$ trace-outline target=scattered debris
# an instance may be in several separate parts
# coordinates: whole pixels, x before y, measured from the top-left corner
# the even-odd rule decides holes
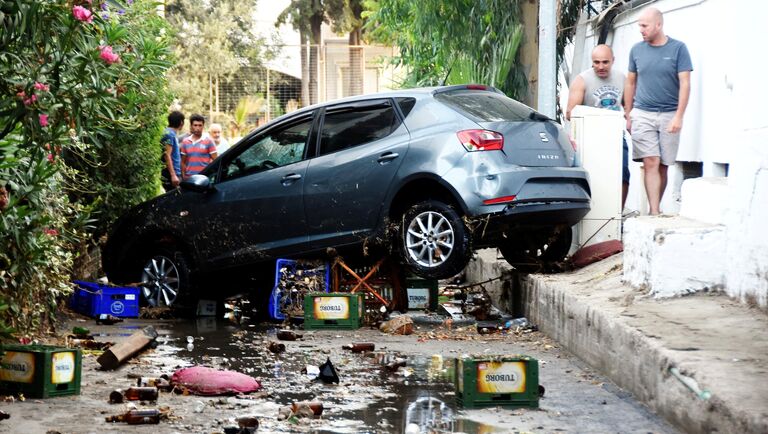
[[[153,402],[158,400],[158,388],[154,387],[130,387],[125,390],[116,390],[110,393],[109,400],[110,404],[121,403],[125,400],[134,401],[149,401]]]
[[[259,419],[255,416],[244,416],[236,418],[239,428],[252,428],[257,429],[259,426]]]
[[[12,416],[8,413],[3,411],[0,411],[0,421],[7,419],[8,419]]]
[[[119,322],[123,322],[123,319],[110,314],[101,314],[97,317],[96,322],[96,324],[105,325],[113,325]]]
[[[382,332],[386,333],[402,335],[408,335],[412,334],[414,330],[414,326],[413,321],[411,317],[407,315],[402,315],[392,318],[392,319],[381,324],[380,329]]]
[[[102,369],[109,370],[114,369],[152,343],[156,339],[158,335],[153,326],[148,326],[143,329],[133,334],[123,342],[111,347],[98,357],[97,362],[101,365]]]
[[[268,342],[267,347],[269,351],[275,354],[279,354],[285,352],[286,348],[284,344],[277,342],[273,341],[269,341],[271,342]]]
[[[338,384],[340,380],[333,364],[331,363],[330,358],[327,358],[326,362],[319,367],[320,372],[317,378],[327,384],[332,383]]]
[[[277,331],[277,337],[279,340],[288,341],[293,341],[298,340],[303,338],[303,335],[301,335],[297,333],[292,330],[284,329],[282,329]]]

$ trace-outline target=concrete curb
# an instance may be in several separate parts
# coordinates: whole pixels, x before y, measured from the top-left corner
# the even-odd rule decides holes
[[[674,425],[687,432],[768,433],[768,404],[764,384],[767,376],[765,355],[768,341],[765,325],[768,321],[760,311],[754,319],[756,330],[763,330],[755,346],[757,365],[729,363],[734,350],[705,342],[708,334],[685,320],[679,329],[666,334],[665,321],[675,325],[675,311],[657,301],[648,299],[621,282],[621,254],[611,258],[572,273],[556,275],[531,275],[522,278],[522,295],[526,316],[544,332],[556,340],[571,352],[604,374],[621,387],[627,389]],[[723,309],[723,302],[732,303],[729,298],[704,295],[668,301],[678,309],[702,308],[701,315],[708,315],[707,302]],[[701,399],[669,372],[674,366],[704,389],[708,389],[713,395],[707,400]],[[740,308],[749,309],[736,304],[726,306],[738,313]],[[687,328],[690,336],[677,336]],[[732,343],[738,348],[738,338]],[[705,322],[715,318],[702,318]]]

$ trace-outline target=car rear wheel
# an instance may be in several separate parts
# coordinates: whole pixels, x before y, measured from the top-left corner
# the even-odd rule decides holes
[[[142,294],[149,305],[154,306],[172,306],[177,307],[189,297],[189,268],[186,260],[180,252],[158,251],[145,260],[141,276],[141,288]]]
[[[536,272],[541,270],[548,264],[563,261],[569,252],[572,241],[572,227],[561,227],[554,230],[513,239],[508,239],[499,244],[498,248],[505,260],[516,269],[523,272]]]
[[[471,254],[471,240],[467,229],[461,218],[451,206],[438,201],[430,200],[413,205],[404,215],[399,233],[399,241],[402,260],[409,270],[418,275],[428,278],[447,278],[455,275],[462,271],[467,264]]]

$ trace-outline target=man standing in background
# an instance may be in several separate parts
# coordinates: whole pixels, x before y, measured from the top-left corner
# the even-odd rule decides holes
[[[178,111],[173,111],[168,116],[168,126],[165,130],[161,140],[163,147],[163,160],[164,166],[161,173],[162,185],[166,192],[176,187],[180,184],[181,176],[181,160],[179,144],[177,136],[183,127],[185,118],[184,114]]]
[[[566,119],[570,121],[572,109],[577,105],[583,105],[610,110],[621,111],[623,104],[622,98],[625,84],[625,74],[612,69],[615,57],[612,50],[608,45],[602,44],[594,48],[591,55],[592,61],[592,68],[587,70],[576,76],[570,86],[568,104],[566,112]],[[622,208],[624,208],[628,192],[630,174],[628,166],[628,147],[625,137],[623,143],[622,178]]]
[[[221,124],[217,123],[212,123],[210,126],[208,131],[211,138],[216,146],[217,153],[221,154],[228,149],[230,145],[226,139],[222,137],[222,128]]]
[[[184,179],[201,171],[216,158],[218,154],[213,140],[208,136],[203,134],[205,121],[204,116],[197,114],[193,114],[190,118],[190,135],[185,138],[182,142],[181,147],[182,174]]]
[[[624,91],[626,106],[627,129],[632,133],[633,145],[633,160],[643,162],[644,181],[651,215],[658,215],[660,211],[660,202],[667,183],[667,167],[675,163],[679,144],[680,132],[690,93],[690,74],[693,69],[689,53],[684,43],[666,36],[663,30],[663,16],[658,9],[649,7],[642,12],[638,21],[643,41],[634,45],[630,52],[629,71]]]

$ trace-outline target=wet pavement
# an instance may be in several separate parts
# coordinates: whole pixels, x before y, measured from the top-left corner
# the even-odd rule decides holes
[[[0,410],[12,413],[12,419],[0,423],[0,432],[45,432],[52,429],[63,433],[118,432],[156,433],[161,432],[221,432],[239,416],[252,415],[260,419],[259,432],[357,433],[450,432],[482,433],[501,432],[644,432],[669,433],[677,432],[619,388],[588,369],[540,332],[531,332],[479,335],[474,326],[460,327],[418,326],[413,336],[386,335],[375,329],[298,331],[304,338],[296,341],[282,341],[287,351],[276,355],[267,350],[267,342],[276,340],[276,325],[250,323],[247,318],[228,320],[209,317],[190,320],[129,320],[114,326],[95,326],[92,321],[75,323],[89,327],[99,340],[116,341],[152,323],[159,334],[157,349],[146,351],[116,371],[97,371],[94,352],[84,356],[82,395],[0,405]],[[106,424],[103,416],[123,412],[123,407],[105,403],[110,390],[135,382],[128,377],[171,374],[179,367],[203,365],[245,373],[260,380],[266,392],[254,398],[190,396],[162,393],[156,405],[169,407],[173,417],[157,426]],[[525,354],[540,360],[540,383],[547,388],[538,409],[513,409],[497,408],[470,410],[457,408],[454,387],[454,360],[463,354],[493,355]],[[279,408],[297,401],[321,401],[324,406],[323,418],[278,420]],[[324,384],[305,375],[306,366],[318,366],[330,358],[340,377],[340,384]],[[353,353],[342,349],[342,345],[354,342],[375,342],[375,352]],[[406,366],[393,370],[384,366],[402,357]]]

